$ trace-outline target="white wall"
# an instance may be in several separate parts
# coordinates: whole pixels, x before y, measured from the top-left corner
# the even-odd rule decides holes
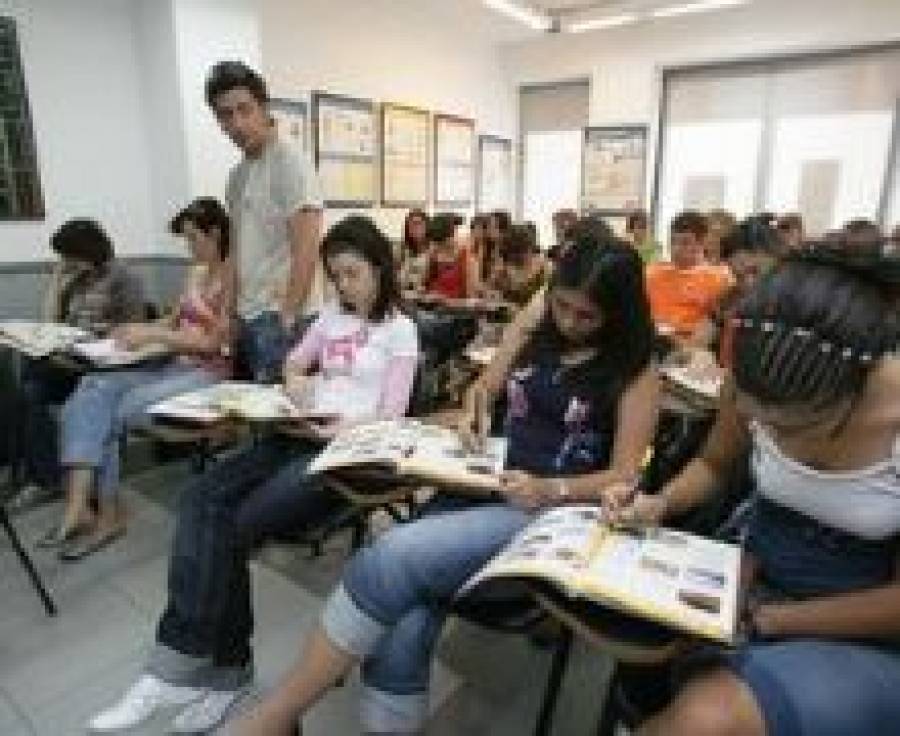
[[[50,258],[48,236],[66,219],[75,216],[94,216],[106,226],[121,254],[154,253],[148,154],[130,3],[117,0],[0,0],[0,12],[17,20],[23,65],[30,99],[47,219],[35,222],[0,222],[1,260],[24,261]]]
[[[656,141],[662,68],[711,61],[718,61],[900,40],[900,0],[753,0],[749,5],[713,12],[649,21],[619,28],[576,35],[563,34],[543,37],[503,47],[501,54],[504,68],[512,85],[542,83],[587,76],[591,78],[591,101],[590,120],[592,124],[643,123],[651,124],[651,143]]]
[[[191,197],[206,195],[223,197],[226,189],[228,171],[239,158],[238,151],[222,133],[204,98],[204,83],[211,65],[220,60],[241,60],[258,70],[261,65],[257,3],[253,0],[165,0],[173,6],[179,96],[184,123],[184,140],[188,166],[189,193]]]
[[[259,0],[263,66],[274,96],[304,97],[313,89],[389,102],[405,103],[434,111],[474,118],[480,133],[513,137],[516,127],[516,101],[514,91],[502,71],[497,47],[468,28],[454,25],[431,3],[403,0],[305,0],[298,2]],[[404,210],[376,209],[373,215],[394,236],[398,236]],[[345,213],[329,211],[329,222]]]

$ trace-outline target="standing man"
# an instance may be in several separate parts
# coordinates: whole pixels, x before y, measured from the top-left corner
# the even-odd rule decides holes
[[[301,159],[291,145],[279,139],[268,109],[268,91],[263,77],[240,61],[222,61],[213,66],[206,81],[205,96],[223,131],[241,151],[244,158],[230,171],[227,196],[231,214],[237,276],[236,307],[238,326],[236,338],[236,370],[239,376],[266,383],[279,380],[283,359],[299,318],[321,307],[322,276],[319,255],[322,221],[322,202],[316,174],[308,161]]]

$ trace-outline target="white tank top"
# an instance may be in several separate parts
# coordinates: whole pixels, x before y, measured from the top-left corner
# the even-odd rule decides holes
[[[895,440],[891,457],[862,469],[850,471],[823,471],[809,467],[785,455],[766,431],[754,421],[751,426],[753,438],[753,453],[752,466],[758,492],[761,496],[807,516],[822,524],[871,541],[885,540],[900,534],[900,434]]]

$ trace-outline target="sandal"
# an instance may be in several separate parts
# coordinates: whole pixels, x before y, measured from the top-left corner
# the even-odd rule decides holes
[[[124,535],[126,530],[124,526],[98,535],[91,535],[80,540],[76,540],[61,549],[58,556],[61,561],[70,562],[81,560],[109,545]]]
[[[67,529],[57,526],[52,527],[43,534],[36,540],[35,545],[38,548],[58,548],[69,542],[74,540],[88,530],[90,526],[83,524],[78,524]]]

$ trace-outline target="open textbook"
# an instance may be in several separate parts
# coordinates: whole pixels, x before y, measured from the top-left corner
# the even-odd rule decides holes
[[[83,329],[60,323],[11,320],[0,322],[0,343],[34,358],[46,357],[52,353],[68,351],[76,342],[91,339],[92,335]]]
[[[134,350],[123,348],[114,338],[105,338],[103,339],[74,342],[69,348],[69,352],[80,358],[84,359],[96,367],[107,368],[116,368],[136,365],[151,360],[164,357],[170,353],[169,349],[162,345],[146,345]]]
[[[287,395],[281,386],[257,384],[248,382],[226,381],[171,397],[151,406],[147,411],[152,415],[186,422],[211,423],[234,417],[252,421],[286,421],[321,416],[314,413],[301,411]]]
[[[574,505],[552,509],[538,516],[464,586],[463,593],[491,578],[538,579],[552,584],[570,597],[583,599],[694,635],[726,643],[734,642],[735,635],[740,557],[740,547],[677,531],[665,529],[620,530],[603,523],[603,512],[601,507]]]
[[[499,486],[499,477],[504,468],[506,453],[506,440],[499,438],[488,438],[482,452],[470,452],[464,449],[457,433],[448,428],[407,419],[382,421],[353,427],[335,437],[310,466],[311,474],[356,467],[375,467],[397,475],[418,478],[441,485],[481,491],[496,490]]]

